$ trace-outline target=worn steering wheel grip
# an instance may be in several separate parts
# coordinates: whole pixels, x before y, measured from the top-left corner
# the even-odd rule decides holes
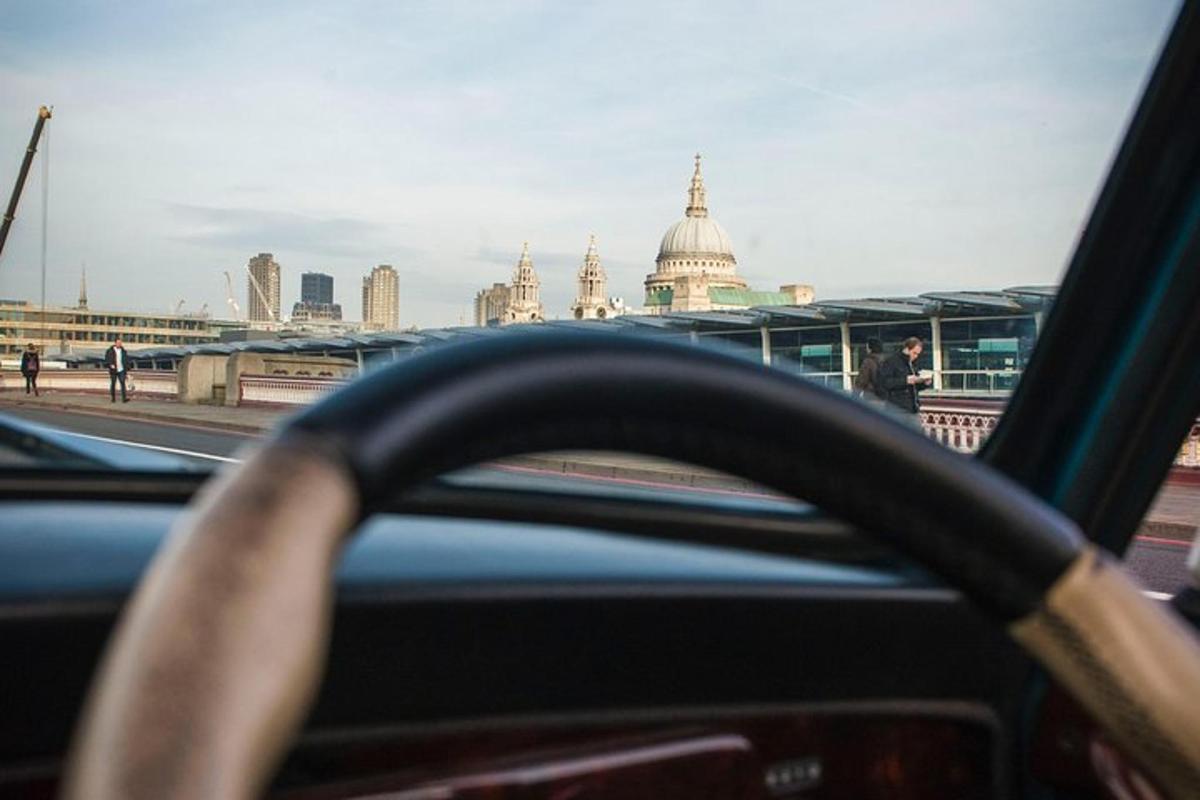
[[[735,355],[623,333],[531,332],[451,346],[368,376],[291,419],[280,434],[281,441],[304,432],[335,444],[356,479],[367,512],[421,479],[498,457],[548,450],[597,449],[654,455],[726,472],[808,501],[909,552],[994,614],[1008,621],[1033,612],[1045,592],[1080,554],[1083,542],[1073,523],[994,471],[945,448],[841,394]]]
[[[318,684],[332,600],[332,570],[344,535],[389,498],[427,477],[501,456],[557,449],[601,448],[667,457],[731,473],[819,505],[872,535],[894,543],[958,588],[998,621],[1065,685],[1162,787],[1178,797],[1200,797],[1200,647],[1188,629],[1163,608],[1146,599],[1120,569],[1088,546],[1070,521],[982,463],[958,455],[840,394],[727,354],[626,334],[534,332],[450,346],[373,373],[290,420],[266,447],[206,489],[152,565],[126,610],[99,671],[68,763],[66,797],[252,797],[265,784],[303,717]]]

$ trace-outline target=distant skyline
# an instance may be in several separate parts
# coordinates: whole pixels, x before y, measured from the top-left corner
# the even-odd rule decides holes
[[[683,214],[693,153],[702,151],[710,211],[731,236],[741,274],[755,289],[809,282],[820,299],[1057,282],[1178,4],[1172,0],[1028,2],[760,2],[700,9],[694,3],[418,2],[264,2],[245,7],[176,2],[15,2],[0,17],[0,201],[7,201],[39,104],[52,104],[47,302],[73,306],[86,261],[91,307],[164,312],[177,304],[228,317],[223,271],[232,273],[244,310],[245,264],[259,252],[272,252],[282,267],[282,305],[298,301],[302,272],[333,274],[336,301],[356,320],[363,276],[382,263],[398,270],[401,326],[470,324],[475,292],[509,277],[527,239],[548,316],[566,317],[590,234],[595,233],[610,292],[638,308],[664,230]],[[0,266],[0,297],[38,300],[43,152],[38,155]]]

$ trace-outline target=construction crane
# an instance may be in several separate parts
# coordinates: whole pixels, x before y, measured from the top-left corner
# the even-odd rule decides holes
[[[0,224],[0,254],[2,254],[10,227],[15,217],[17,206],[39,141],[46,121],[52,117],[52,110],[45,106],[40,106],[31,138],[22,162],[12,194],[6,211]]]
[[[235,298],[231,276],[229,272],[225,270],[224,274],[227,286],[227,303],[230,307],[233,313],[235,322],[241,320],[241,309]]]
[[[185,305],[186,301],[185,299],[180,299],[175,305],[172,312],[174,316],[179,316],[184,305]]]

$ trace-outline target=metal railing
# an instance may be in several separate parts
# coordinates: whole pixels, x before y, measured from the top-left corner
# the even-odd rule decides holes
[[[947,403],[929,402],[923,405],[921,411],[922,424],[927,434],[936,441],[957,451],[968,454],[977,452],[995,428],[1006,408],[1002,402],[983,400],[954,400]],[[1182,443],[1174,461],[1174,466],[1194,469],[1200,467],[1200,420],[1196,420]]]
[[[977,452],[996,427],[1005,410],[1006,394],[997,391],[994,399],[946,396],[946,391],[926,398],[921,411],[922,424],[929,437],[954,450],[967,454]],[[238,386],[239,405],[258,406],[301,406],[311,404],[346,383],[347,379],[310,376],[241,375]],[[108,394],[109,376],[106,370],[56,370],[43,370],[39,376],[39,388],[45,391],[90,394]],[[172,399],[178,397],[178,376],[176,371],[154,370],[132,370],[129,374],[128,387],[130,392],[144,397]],[[1200,419],[1182,443],[1174,464],[1179,467],[1200,469]],[[24,392],[24,377],[16,370],[0,370],[0,392]],[[840,385],[841,373],[810,373],[806,376],[835,388]],[[975,374],[971,371],[957,371],[958,374]]]
[[[981,394],[1007,396],[1014,390],[1022,375],[1022,371],[1010,369],[1000,370],[943,370],[934,374],[941,376],[941,387],[938,392],[945,395],[962,394],[976,395]]]

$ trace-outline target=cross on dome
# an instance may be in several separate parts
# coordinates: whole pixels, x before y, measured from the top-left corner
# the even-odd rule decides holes
[[[706,192],[701,171],[701,155],[698,151],[695,156],[695,167],[689,191],[689,202],[684,214],[688,217],[708,217],[708,211],[706,204]]]

